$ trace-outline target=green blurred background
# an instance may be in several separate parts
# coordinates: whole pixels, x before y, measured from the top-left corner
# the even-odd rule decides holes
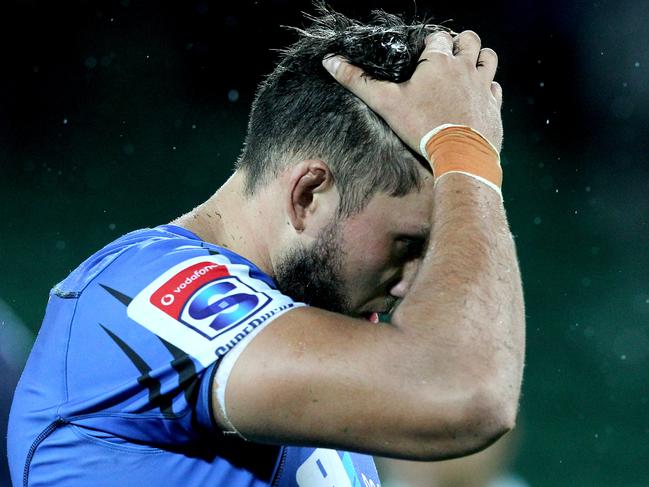
[[[528,347],[522,407],[522,438],[512,469],[534,486],[649,486],[649,165],[649,7],[642,1],[538,2],[511,0],[486,4],[473,1],[450,4],[385,1],[329,2],[338,10],[361,18],[377,6],[393,12],[431,14],[458,31],[470,27],[501,55],[498,78],[505,92],[504,195],[521,262],[527,306]],[[99,247],[132,229],[165,223],[207,198],[227,178],[240,149],[254,88],[276,61],[275,51],[296,38],[280,25],[304,25],[300,10],[310,10],[310,2],[291,0],[151,2],[143,0],[46,2],[8,0],[0,8],[2,78],[0,82],[0,272],[0,361],[6,371],[2,384],[0,432],[4,433],[8,403],[27,348],[41,322],[49,288]],[[0,463],[0,485],[8,484],[5,462]]]

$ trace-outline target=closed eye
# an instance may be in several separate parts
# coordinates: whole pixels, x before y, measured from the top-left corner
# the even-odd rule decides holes
[[[417,259],[423,256],[426,243],[426,239],[420,237],[402,236],[395,239],[394,250],[394,255],[397,260],[404,262],[406,262]]]

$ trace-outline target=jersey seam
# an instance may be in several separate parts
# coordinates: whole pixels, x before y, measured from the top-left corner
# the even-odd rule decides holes
[[[79,297],[75,298],[74,309],[71,317],[69,321],[68,326],[66,344],[64,358],[64,373],[63,377],[64,383],[64,389],[65,399],[63,403],[58,406],[57,411],[57,416],[59,416],[60,410],[63,406],[63,405],[68,403],[69,399],[69,393],[68,380],[69,382],[68,372],[69,354],[72,329],[76,315],[78,304],[78,298]]]
[[[29,477],[31,470],[31,464],[37,449],[43,441],[49,437],[52,432],[65,422],[61,417],[57,417],[54,421],[47,425],[36,437],[30,446],[25,461],[23,472],[23,481],[22,483],[23,487],[28,487]]]

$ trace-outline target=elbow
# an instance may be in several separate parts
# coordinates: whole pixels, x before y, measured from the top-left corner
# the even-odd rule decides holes
[[[503,395],[497,396],[491,391],[474,391],[459,400],[449,402],[444,408],[446,413],[440,415],[440,410],[429,410],[432,417],[422,413],[420,417],[426,424],[419,424],[416,442],[418,446],[407,457],[414,460],[430,461],[449,459],[465,456],[481,451],[494,443],[501,437],[515,427],[518,407],[518,396],[511,400],[503,400]]]
[[[479,451],[491,445],[504,435],[515,428],[518,408],[518,401],[507,401],[500,398],[496,399],[492,398],[484,398],[482,403],[473,416],[468,419],[482,426],[477,428],[480,433],[478,440],[475,445],[470,445],[475,449],[469,453],[472,453]]]

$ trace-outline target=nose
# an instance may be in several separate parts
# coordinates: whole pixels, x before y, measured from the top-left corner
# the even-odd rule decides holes
[[[404,298],[410,288],[419,268],[420,259],[415,259],[404,264],[400,280],[393,286],[391,288],[389,292],[393,296],[400,299]]]

